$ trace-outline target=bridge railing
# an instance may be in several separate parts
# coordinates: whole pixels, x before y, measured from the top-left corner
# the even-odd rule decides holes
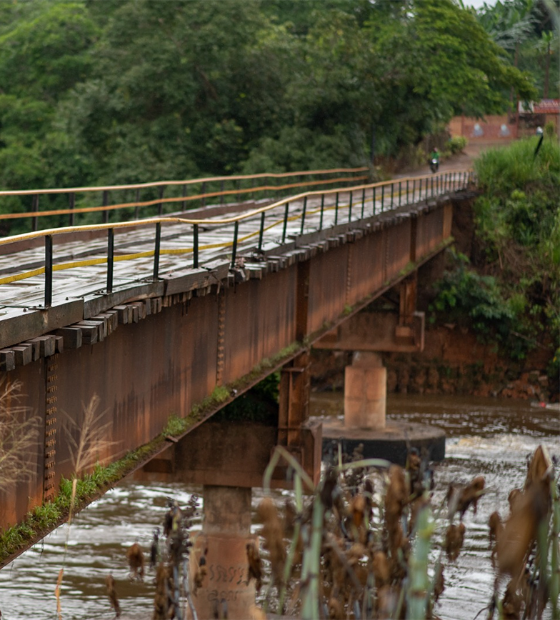
[[[230,217],[207,219],[189,219],[182,217],[159,217],[130,222],[121,222],[47,229],[0,239],[0,247],[31,239],[44,238],[44,266],[0,277],[0,286],[38,276],[44,274],[44,308],[52,306],[53,286],[53,272],[76,268],[107,264],[105,294],[113,292],[113,272],[115,262],[154,257],[150,273],[137,273],[136,280],[152,276],[154,281],[159,278],[160,256],[165,255],[192,255],[191,268],[200,268],[200,253],[205,250],[230,250],[231,267],[235,267],[239,245],[255,240],[257,251],[261,251],[265,242],[265,233],[276,228],[278,232],[275,242],[285,243],[287,238],[315,230],[319,231],[340,224],[382,214],[412,204],[466,188],[473,179],[471,171],[464,170],[348,187],[306,192],[286,198],[269,205]],[[70,233],[86,233],[96,230],[107,230],[107,251],[105,256],[58,264],[54,263],[53,238]],[[133,228],[155,228],[151,241],[154,249],[126,254],[115,255],[115,232]],[[162,225],[185,224],[192,227],[192,241],[188,248],[162,248]],[[201,232],[206,233],[220,229],[220,241],[201,242]],[[249,224],[244,232],[240,232],[240,223]],[[226,233],[227,226],[233,230]]]
[[[41,221],[47,223],[47,227],[62,226],[65,215],[69,226],[77,225],[79,217],[82,224],[109,223],[110,219],[114,221],[145,218],[153,215],[161,217],[172,211],[206,206],[209,200],[215,199],[214,204],[236,203],[241,201],[274,198],[280,192],[308,189],[363,182],[369,179],[369,167],[357,167],[282,173],[267,173],[251,175],[221,176],[186,180],[94,187],[0,191],[0,228],[17,219],[18,228],[39,230]]]

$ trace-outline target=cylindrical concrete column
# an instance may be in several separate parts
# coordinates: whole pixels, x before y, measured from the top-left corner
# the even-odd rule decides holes
[[[344,419],[345,428],[362,428],[375,429],[384,428],[386,423],[386,389],[387,375],[386,368],[382,366],[381,357],[376,353],[355,353],[352,365],[345,368]]]
[[[191,556],[191,577],[195,574],[202,556],[206,553],[206,575],[193,598],[195,607],[200,620],[207,620],[226,617],[230,620],[245,620],[250,617],[250,607],[255,604],[255,589],[254,580],[247,586],[248,566],[246,546],[249,541],[256,541],[250,532],[251,522],[251,488],[215,486],[203,486],[203,528],[195,540]],[[191,579],[191,586],[195,580]]]

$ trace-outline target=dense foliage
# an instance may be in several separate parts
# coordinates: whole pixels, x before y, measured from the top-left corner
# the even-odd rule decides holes
[[[558,28],[558,10],[560,3],[556,0],[498,0],[494,3],[485,4],[478,14],[479,20],[495,42],[503,49],[506,56],[515,66],[530,72],[536,83],[540,97],[557,99],[560,95],[558,77],[560,69],[559,44],[558,32],[554,32],[554,17],[556,13],[556,28]]]
[[[560,356],[560,210],[558,199],[560,192],[560,147],[555,139],[545,139],[539,151],[535,154],[539,138],[534,138],[513,143],[508,147],[484,152],[475,165],[482,194],[475,203],[476,236],[483,253],[477,261],[478,273],[465,263],[466,257],[458,258],[458,265],[444,277],[434,307],[438,311],[445,311],[450,318],[468,322],[478,333],[501,344],[509,354],[522,358],[531,347],[545,346],[550,348],[553,361],[551,376],[557,376]]]
[[[300,2],[291,0],[246,0],[242,2],[160,0],[35,0],[0,4],[0,187],[8,189],[132,182],[234,172],[277,171],[368,163],[373,140],[376,154],[396,155],[403,147],[418,144],[424,136],[441,128],[455,112],[478,114],[502,110],[512,88],[523,98],[535,95],[530,78],[513,67],[478,21],[475,12],[449,0],[333,0]],[[15,201],[9,208],[23,208]]]

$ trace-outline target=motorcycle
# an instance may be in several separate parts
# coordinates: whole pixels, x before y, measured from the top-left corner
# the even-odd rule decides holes
[[[438,159],[434,158],[433,157],[430,161],[429,165],[432,173],[436,173],[439,167],[439,163]]]

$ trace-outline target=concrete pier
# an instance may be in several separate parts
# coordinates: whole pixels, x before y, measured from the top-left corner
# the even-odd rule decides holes
[[[256,536],[251,536],[251,489],[241,487],[203,486],[203,503],[204,517],[202,530],[196,538],[191,556],[191,575],[195,574],[201,558],[205,554],[207,574],[193,599],[199,620],[208,620],[216,618],[227,618],[231,620],[247,620],[250,607],[255,604],[255,582],[247,583],[248,566],[246,546],[249,541],[256,541]]]
[[[379,354],[368,352],[358,352],[354,354],[353,364],[345,368],[344,409],[344,423],[346,428],[358,428],[375,429],[384,428],[386,423],[386,395],[387,373]]]

